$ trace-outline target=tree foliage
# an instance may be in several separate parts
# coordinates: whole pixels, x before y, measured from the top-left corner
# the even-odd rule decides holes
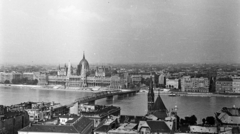
[[[6,80],[5,79],[4,84],[10,84],[10,81],[8,80]]]
[[[180,119],[180,124],[185,125],[193,125],[197,124],[197,119],[195,115],[193,115],[189,117],[185,117],[185,119]]]
[[[206,119],[204,117],[202,120],[202,124],[204,125],[206,123]]]
[[[12,84],[24,84],[33,85],[37,85],[38,81],[37,79],[32,80],[28,80],[28,78],[23,78],[21,79],[12,79]]]
[[[212,116],[208,116],[206,119],[206,124],[210,125],[214,125],[215,123],[215,118]]]

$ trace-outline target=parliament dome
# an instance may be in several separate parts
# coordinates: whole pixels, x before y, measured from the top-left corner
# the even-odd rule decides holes
[[[89,64],[87,60],[85,59],[85,55],[83,52],[83,58],[80,62],[77,68],[77,75],[82,75],[87,73],[89,69]]]
[[[85,55],[83,55],[83,59],[80,61],[79,65],[85,66],[84,67],[85,69],[89,69],[89,64],[87,60],[85,59]]]

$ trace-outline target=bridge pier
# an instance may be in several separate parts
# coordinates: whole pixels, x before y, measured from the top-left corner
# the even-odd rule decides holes
[[[89,101],[88,104],[91,105],[95,105],[95,100],[91,100],[93,101]]]
[[[127,94],[122,94],[122,97],[127,97],[129,95]]]
[[[118,98],[122,98],[122,95],[118,94],[120,95],[117,95]]]
[[[114,97],[113,96],[109,96],[108,95],[107,100],[114,100]]]

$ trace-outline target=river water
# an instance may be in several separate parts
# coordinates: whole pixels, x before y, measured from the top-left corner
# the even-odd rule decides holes
[[[223,107],[232,107],[234,104],[236,107],[240,107],[240,98],[232,97],[198,97],[188,96],[170,97],[166,95],[160,95],[166,107],[170,110],[176,106],[178,107],[178,114],[182,119],[186,116],[190,116],[194,114],[198,118],[198,122],[201,122],[202,118],[209,116],[214,116],[214,113],[218,111]],[[74,101],[75,99],[89,95],[93,94],[92,93],[73,91],[66,91],[48,90],[32,89],[28,88],[12,87],[0,87],[0,105],[10,105],[28,101],[33,101],[42,102],[40,101],[48,102],[52,101],[61,103],[62,104],[68,104]],[[96,101],[96,104],[103,105],[113,105],[121,107],[121,114],[126,115],[145,115],[147,112],[147,93],[137,93],[136,95],[125,97],[121,97],[115,96],[113,100],[101,99]],[[157,98],[157,95],[154,97]]]

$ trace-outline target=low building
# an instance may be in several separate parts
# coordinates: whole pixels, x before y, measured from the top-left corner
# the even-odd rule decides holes
[[[108,134],[138,134],[139,132],[137,130],[137,124],[135,123],[124,123],[120,125],[117,129],[113,129],[108,131]]]
[[[111,115],[118,116],[120,115],[120,109],[121,111],[120,107],[110,106],[93,105],[88,105],[80,104],[79,107],[79,115],[81,115],[90,119],[94,121],[94,127],[98,127],[101,123]]]
[[[93,125],[93,121],[85,117],[81,116],[82,117],[76,116],[69,117],[71,116],[67,117],[61,117],[61,120],[55,125],[46,125],[32,124],[18,131],[18,134],[27,134],[25,133],[32,134],[40,133],[43,134],[54,134],[58,133],[65,134],[88,134],[92,133]],[[57,120],[59,120],[58,118]]]
[[[215,126],[204,126],[196,125],[192,125],[188,127],[190,127],[190,132],[193,133],[200,133],[209,134],[207,133],[213,134],[217,134],[218,132],[217,127]]]
[[[216,81],[216,92],[219,93],[232,93],[233,92],[232,85],[233,87],[233,82],[232,78],[228,77],[224,77],[226,78],[218,78]]]
[[[138,131],[142,134],[147,134],[145,133],[154,134],[168,134],[172,133],[171,129],[168,126],[164,121],[142,121],[141,124],[143,124],[138,127]]]
[[[63,115],[69,113],[69,108],[65,105],[61,105],[60,103],[48,102],[25,102],[23,103],[12,105],[9,107],[10,109],[20,111],[26,111],[28,113],[29,117],[29,121],[33,123],[41,122],[47,120],[52,119],[54,117],[58,117],[59,115]]]
[[[119,117],[115,116],[112,116],[112,115],[104,121],[103,122],[102,126],[101,124],[94,130],[94,134],[107,134],[109,130],[114,129],[116,129],[119,125]]]
[[[223,125],[236,125],[240,124],[240,108],[234,108],[236,107],[230,108],[223,107],[221,111],[216,113],[216,118],[218,119],[219,123],[221,123]]]
[[[177,79],[166,79],[166,88],[173,89],[179,89],[179,80]]]

